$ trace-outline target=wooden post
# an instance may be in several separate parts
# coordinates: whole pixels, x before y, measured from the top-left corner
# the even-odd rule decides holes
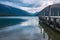
[[[57,26],[56,19],[55,17],[53,22],[54,24],[54,28],[58,27]]]
[[[49,22],[48,20],[50,26],[51,18],[51,4],[49,7]]]
[[[51,17],[49,17],[49,27],[51,22]]]

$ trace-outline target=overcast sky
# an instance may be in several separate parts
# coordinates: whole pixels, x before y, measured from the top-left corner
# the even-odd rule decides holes
[[[57,3],[60,3],[60,0],[0,0],[0,3],[14,7],[25,10],[26,11],[32,13],[39,12],[40,11],[47,6],[50,5]]]

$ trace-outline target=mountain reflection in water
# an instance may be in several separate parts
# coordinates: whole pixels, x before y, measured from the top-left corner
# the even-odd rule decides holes
[[[39,23],[38,22],[39,20],[38,20],[38,17],[20,17],[20,18],[18,18],[19,20],[17,20],[15,19],[16,17],[15,18],[14,17],[12,17],[13,20],[16,20],[11,22],[12,23],[14,24],[13,22],[17,21],[16,22],[20,22],[21,21],[21,18],[27,21],[22,21],[21,23],[17,23],[17,24],[15,23],[15,25],[11,25],[0,30],[0,40],[48,40],[48,35],[46,33],[41,33],[41,28],[39,28]],[[8,21],[6,22],[8,24]],[[5,23],[3,25],[5,24]],[[11,19],[11,18],[10,18]],[[19,20],[20,20],[20,21]],[[0,26],[1,26],[1,25]],[[44,37],[45,36],[45,37]]]
[[[15,25],[25,21],[27,21],[23,19],[19,19],[13,18],[15,19],[11,18],[0,18],[0,28],[3,28],[11,25]]]

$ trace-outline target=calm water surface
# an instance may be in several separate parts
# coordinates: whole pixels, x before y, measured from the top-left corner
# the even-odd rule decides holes
[[[48,37],[48,40],[60,40],[60,32],[57,31],[51,28],[50,27],[43,24],[39,24],[41,25],[40,28],[44,30],[44,33],[47,33]],[[45,34],[45,36],[46,36],[46,35]]]
[[[39,25],[39,21],[38,17],[9,17],[1,18],[0,16],[0,40],[52,40],[52,38],[55,38],[53,37],[51,38],[49,32],[51,31],[46,31],[48,30]],[[51,35],[52,36],[53,36],[52,32]],[[50,30],[51,30],[51,29],[50,28]]]

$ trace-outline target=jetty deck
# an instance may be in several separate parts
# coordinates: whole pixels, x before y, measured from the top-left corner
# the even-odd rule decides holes
[[[42,21],[41,22],[48,25],[54,29],[60,32],[60,7],[57,6],[60,6],[60,5],[54,4],[55,5],[51,5],[47,7],[40,12],[39,17],[40,21],[38,22]],[[47,11],[47,9],[48,9],[48,10]],[[47,15],[46,16],[46,14],[47,14]]]

